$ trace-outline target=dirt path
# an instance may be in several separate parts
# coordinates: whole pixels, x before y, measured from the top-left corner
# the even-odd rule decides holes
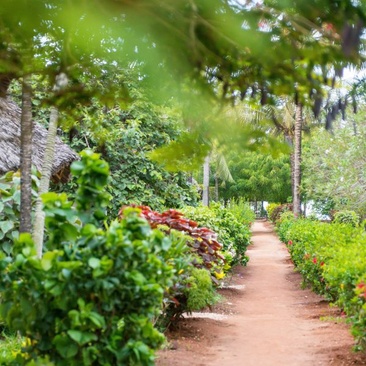
[[[310,291],[300,289],[301,278],[294,270],[285,246],[279,242],[270,225],[264,222],[256,221],[253,226],[253,243],[248,251],[250,259],[248,267],[237,269],[230,282],[229,287],[220,291],[225,299],[213,309],[214,313],[209,315],[196,314],[194,318],[187,318],[178,330],[168,335],[171,341],[170,348],[159,353],[157,366],[242,366],[281,366],[322,365],[366,365],[366,355],[353,354],[351,350],[353,340],[339,310],[331,307],[321,298]]]

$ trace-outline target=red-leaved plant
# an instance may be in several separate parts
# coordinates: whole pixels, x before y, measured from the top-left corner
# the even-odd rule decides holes
[[[217,241],[217,234],[213,231],[204,227],[198,227],[197,222],[184,217],[182,213],[176,210],[170,209],[162,213],[151,210],[151,208],[147,206],[141,206],[132,205],[129,207],[134,207],[141,210],[141,216],[147,220],[152,228],[156,228],[160,225],[164,225],[170,228],[183,232],[194,240],[187,242],[193,252],[199,255],[202,260],[202,263],[192,263],[198,268],[206,267],[209,271],[215,265],[223,266],[225,262],[224,256],[219,252],[222,248],[222,244]],[[119,217],[122,217],[123,211],[127,206],[123,206],[119,212]],[[218,285],[218,282],[216,278],[212,276],[213,281]]]

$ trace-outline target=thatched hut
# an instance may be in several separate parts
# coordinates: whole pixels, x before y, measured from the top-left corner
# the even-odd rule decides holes
[[[15,171],[19,169],[20,163],[20,158],[21,110],[19,106],[9,98],[4,98],[0,97],[0,175],[10,171]],[[57,137],[55,148],[55,156],[52,169],[52,180],[56,182],[65,182],[69,179],[70,171],[70,166],[72,162],[79,159],[78,155],[67,145]],[[35,122],[33,140],[33,149],[32,162],[39,171],[41,168],[46,144],[47,130]]]

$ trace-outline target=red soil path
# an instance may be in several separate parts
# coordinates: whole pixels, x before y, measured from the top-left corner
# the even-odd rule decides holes
[[[339,309],[330,306],[319,296],[308,290],[301,289],[301,276],[294,269],[285,246],[281,244],[268,223],[257,221],[252,228],[253,233],[252,244],[247,253],[251,259],[247,267],[238,267],[229,282],[230,285],[245,285],[244,289],[222,289],[223,300],[212,309],[213,314],[212,319],[196,317],[184,319],[178,329],[168,334],[169,346],[164,350],[159,352],[156,364],[160,366],[284,366],[321,365],[366,365],[366,355],[352,353],[353,339]],[[216,314],[224,315],[226,319],[216,320]]]

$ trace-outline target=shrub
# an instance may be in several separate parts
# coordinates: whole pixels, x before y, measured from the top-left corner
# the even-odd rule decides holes
[[[359,348],[366,349],[366,325],[365,318],[364,285],[366,277],[366,237],[362,228],[356,228],[350,225],[336,223],[330,224],[303,219],[299,219],[288,225],[288,220],[278,224],[283,233],[282,240],[286,243],[294,263],[304,279],[304,283],[310,285],[315,291],[325,295],[329,299],[333,301],[346,312],[352,325],[353,333],[357,340]]]
[[[75,202],[69,202],[66,195],[46,194],[45,199],[46,221],[50,234],[47,245],[51,250],[45,253],[42,259],[37,258],[33,243],[29,235],[22,234],[14,249],[15,253],[14,260],[3,254],[0,261],[1,284],[0,288],[2,292],[1,314],[10,330],[18,332],[27,339],[22,352],[7,365],[25,365],[32,360],[30,364],[63,366],[84,365],[154,365],[154,350],[160,346],[165,338],[152,324],[161,309],[165,289],[173,284],[176,261],[172,255],[179,253],[179,248],[174,248],[171,240],[159,230],[152,230],[149,224],[131,209],[124,212],[124,217],[120,222],[114,221],[108,226],[103,222],[107,197],[104,192],[104,185],[108,179],[108,166],[99,160],[98,155],[85,151],[80,162],[72,166],[73,173],[78,175],[79,188]]]
[[[282,204],[278,206],[277,206],[274,208],[269,216],[270,220],[274,223],[276,223],[280,218],[280,217],[284,212],[293,210],[293,205],[291,204]]]
[[[295,217],[292,211],[286,211],[282,213],[280,217],[277,221],[276,230],[278,234],[281,241],[286,241],[286,236],[287,232],[294,222],[295,221]]]
[[[359,225],[360,221],[360,217],[356,212],[347,210],[343,210],[345,211],[339,211],[335,213],[334,218],[334,223],[338,223],[349,224],[353,226],[353,227],[357,227]]]
[[[186,254],[184,266],[176,267],[176,272],[178,275],[173,285],[165,292],[164,308],[162,313],[157,321],[158,327],[165,328],[179,319],[184,312],[189,312],[193,310],[197,310],[213,304],[217,298],[217,296],[214,286],[219,284],[218,279],[224,276],[225,262],[225,258],[221,252],[222,245],[218,242],[216,233],[209,229],[204,227],[199,227],[195,221],[185,218],[182,213],[172,209],[161,213],[152,210],[146,206],[138,206],[141,217],[145,218],[150,224],[152,228],[158,228],[171,236],[175,236],[180,233],[180,237],[185,243],[186,249],[191,255]],[[123,218],[123,208],[120,212],[120,218]]]
[[[282,204],[278,203],[269,203],[266,208],[268,214],[268,218],[269,217],[272,222],[273,220],[271,219],[274,209]]]
[[[209,274],[206,270],[194,268],[191,273],[190,277],[186,281],[187,285],[186,289],[187,295],[187,310],[190,311],[199,310],[207,306],[213,305],[217,300],[218,296],[214,288]]]
[[[230,252],[232,256],[232,261],[229,265],[233,266],[237,264],[241,264],[245,265],[248,261],[248,257],[245,255],[247,247],[250,243],[250,238],[251,234],[248,225],[245,225],[238,221],[234,215],[227,209],[223,208],[218,204],[213,204],[209,207],[204,206],[194,207],[187,206],[181,210],[186,216],[193,220],[197,221],[200,225],[212,228],[218,235],[218,239],[223,245],[223,249]]]
[[[212,272],[214,282],[215,280],[215,272],[221,270],[225,264],[225,259],[220,251],[222,248],[222,244],[218,242],[217,234],[212,230],[205,227],[198,226],[198,223],[192,220],[185,218],[182,213],[172,209],[166,211],[162,213],[155,212],[146,206],[137,206],[137,208],[141,210],[141,216],[147,219],[153,229],[161,225],[166,226],[170,229],[178,230],[184,233],[192,239],[187,241],[187,245],[191,248],[191,251],[199,256],[200,260],[194,262],[194,265],[199,268],[205,268]],[[123,207],[119,214],[121,219],[123,216]]]
[[[249,203],[244,200],[243,198],[240,198],[236,200],[235,199],[231,200],[226,207],[229,212],[233,214],[238,221],[242,224],[247,225],[245,226],[250,226],[255,219],[255,213],[250,207]]]

